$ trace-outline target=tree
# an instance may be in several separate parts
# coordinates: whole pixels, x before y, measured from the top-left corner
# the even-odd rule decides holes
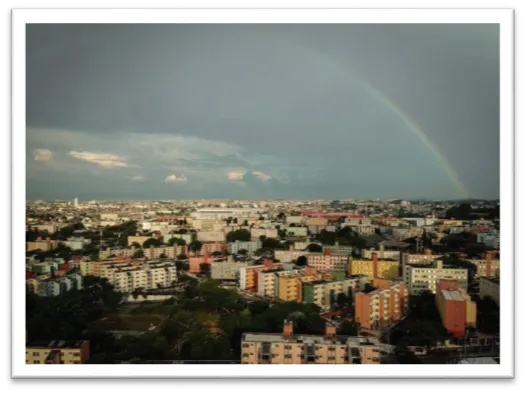
[[[133,242],[131,246],[137,248],[141,248],[140,244],[139,243],[135,241],[136,242]]]
[[[245,249],[241,249],[236,253],[243,256],[246,256],[248,253],[249,252]]]
[[[249,230],[245,229],[240,229],[238,230],[229,232],[227,235],[227,241],[230,242],[234,242],[238,240],[241,241],[250,241],[251,239],[251,233]]]
[[[249,302],[248,309],[249,309],[252,316],[254,316],[260,314],[269,309],[270,305],[270,303],[266,301],[262,300],[256,300],[250,303]]]
[[[359,326],[356,321],[352,321],[348,319],[344,319],[341,324],[339,329],[341,335],[350,336],[357,336],[359,331]]]
[[[472,218],[471,214],[472,212],[472,208],[471,204],[463,203],[458,206],[455,206],[447,210],[446,214],[445,214],[448,219],[468,220]]]
[[[304,256],[299,256],[296,261],[296,265],[299,266],[306,266],[308,261],[307,262],[307,257],[303,255]]]
[[[349,304],[349,300],[346,294],[344,293],[339,293],[336,298],[336,302],[339,306],[341,308],[345,306],[345,304]]]
[[[144,253],[142,249],[138,249],[140,250],[135,251],[133,255],[133,258],[142,258],[144,257]]]
[[[189,248],[192,252],[196,252],[201,250],[203,245],[201,241],[195,240],[189,244]]]
[[[262,241],[262,248],[265,249],[275,250],[276,249],[283,248],[281,243],[279,240],[272,238],[267,238]]]
[[[210,275],[211,269],[211,265],[208,263],[202,263],[198,266],[200,267],[200,272],[201,274]]]
[[[245,219],[243,223],[243,226],[248,226],[249,225],[247,220]]]
[[[181,271],[185,271],[189,270],[189,265],[181,260],[177,260],[175,263],[176,268],[178,273]]]
[[[178,246],[182,246],[186,245],[186,241],[184,239],[175,237],[173,237],[168,240],[168,244],[171,246],[178,245]]]
[[[238,219],[236,216],[233,220],[234,225],[235,224],[238,224]]]
[[[308,245],[306,249],[310,252],[321,252],[323,251],[323,247],[315,243],[312,243]]]
[[[163,244],[161,240],[155,238],[151,238],[144,241],[143,246],[143,248],[148,248],[152,246],[157,247],[162,245]]]
[[[182,253],[178,255],[177,258],[177,259],[182,260],[187,260],[188,258],[186,254]]]
[[[265,218],[261,215],[259,218],[260,221],[263,221],[264,219]]]
[[[160,259],[164,259],[168,257],[167,256],[165,253],[161,253],[159,257]]]

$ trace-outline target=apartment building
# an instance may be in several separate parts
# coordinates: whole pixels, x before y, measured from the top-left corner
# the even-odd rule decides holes
[[[193,228],[200,231],[223,231],[223,229],[226,224],[223,220],[213,219],[193,219],[192,224]]]
[[[218,261],[211,263],[211,278],[218,280],[235,280],[238,278],[241,267],[242,268],[250,266],[250,263],[246,262],[222,261]]]
[[[168,233],[168,234],[164,236],[165,242],[169,241],[169,239],[174,238],[185,240],[186,244],[189,244],[195,240],[195,233],[186,233],[182,234],[178,233]]]
[[[317,269],[308,266],[303,269],[299,269],[286,271],[287,270],[274,273],[275,281],[275,292],[274,296],[285,301],[290,301],[303,302],[304,298],[303,293],[303,287],[305,283],[322,280],[327,280],[331,279],[331,273],[318,271]]]
[[[330,250],[325,250],[324,253],[311,253],[307,254],[307,260],[308,265],[315,268],[319,270],[330,271],[342,271],[347,272],[349,269],[349,264],[350,258],[346,255],[331,255]]]
[[[42,239],[38,237],[36,241],[26,242],[26,251],[29,252],[39,250],[46,252],[54,249],[59,245],[60,241],[56,240],[52,240],[49,238],[42,240]]]
[[[286,224],[290,225],[291,224],[301,225],[305,222],[306,218],[307,217],[301,216],[286,216],[285,220]]]
[[[239,285],[240,289],[253,292],[258,292],[258,284],[259,282],[258,277],[259,273],[269,270],[276,269],[283,269],[283,263],[275,263],[271,260],[265,260],[263,265],[257,265],[242,267],[239,271]]]
[[[260,236],[265,236],[268,238],[276,238],[278,237],[278,233],[277,229],[273,228],[253,228],[250,230],[251,234],[251,238],[252,240],[256,240],[260,238]]]
[[[80,237],[70,237],[63,243],[72,250],[81,250],[87,245],[91,244],[91,239],[88,239]]]
[[[153,236],[148,236],[138,235],[138,234],[134,236],[128,236],[128,247],[131,247],[135,242],[139,244],[142,248],[143,243],[147,240],[151,239],[152,237]]]
[[[232,254],[236,254],[241,250],[245,250],[250,254],[261,248],[262,248],[262,241],[259,239],[252,241],[242,241],[236,240],[235,242],[231,243],[228,244],[228,251]]]
[[[348,256],[352,254],[353,248],[352,246],[344,245],[339,245],[336,241],[336,244],[332,246],[328,245],[324,245],[323,247],[323,251],[325,252],[327,251],[332,255],[344,256]]]
[[[406,287],[403,283],[390,285],[390,288],[376,290],[366,294],[362,292],[357,293],[355,297],[355,320],[360,323],[362,328],[369,329],[376,329],[391,325],[398,321],[405,316],[408,310],[408,291]]]
[[[435,260],[442,257],[442,255],[432,255],[432,251],[428,249],[422,254],[413,254],[403,253],[403,265],[417,265],[421,264],[421,265],[425,264],[432,265]]]
[[[176,273],[176,268],[174,264],[169,262],[148,262],[142,263],[139,267],[135,264],[115,264],[111,266],[104,266],[102,276],[108,279],[111,284],[115,286],[115,290],[126,293],[132,292],[140,288],[145,289],[155,289],[159,287],[169,287],[177,280]]]
[[[68,225],[64,223],[41,223],[39,224],[32,224],[31,227],[32,230],[39,230],[37,231],[42,232],[46,231],[49,234],[53,234]]]
[[[133,247],[129,248],[108,248],[99,251],[99,259],[104,260],[108,259],[113,256],[116,257],[120,256],[127,257],[132,257],[138,249],[138,248]]]
[[[495,301],[498,306],[500,305],[500,281],[499,277],[493,277],[481,277],[479,281],[479,295],[481,299],[488,297]]]
[[[50,277],[47,275],[26,279],[26,289],[28,293],[36,294],[36,295],[44,297],[53,297],[58,296],[72,289],[78,290],[82,289],[82,276],[76,273],[65,274],[65,273],[57,277]]]
[[[487,277],[495,276],[499,275],[500,263],[500,259],[494,259],[494,254],[491,252],[487,252],[483,259],[467,259],[467,261],[475,265],[477,269],[475,277],[482,277],[489,276]]]
[[[204,208],[191,213],[190,215],[194,220],[202,219],[219,220],[228,219],[229,217],[236,218],[241,218],[245,219],[252,218],[258,218],[265,213],[264,209],[256,208]]]
[[[208,252],[203,254],[205,255],[191,256],[189,258],[189,272],[192,273],[200,273],[201,271],[201,264],[211,264],[214,262],[219,261],[224,259],[224,257],[211,257]],[[211,271],[211,267],[210,265],[210,269]]]
[[[361,256],[366,259],[372,259],[372,255],[375,253],[377,254],[379,259],[381,260],[385,259],[388,260],[392,260],[401,261],[401,252],[398,250],[385,250],[383,245],[380,245],[380,246],[379,250],[372,249],[368,249],[362,250]]]
[[[289,226],[282,229],[286,231],[286,235],[289,236],[307,236],[308,234],[308,229],[307,227],[293,226]]]
[[[256,293],[261,296],[268,297],[272,298],[277,297],[278,290],[277,289],[279,282],[277,277],[275,273],[281,272],[283,268],[279,267],[274,268],[266,270],[259,271],[257,275],[257,289]]]
[[[324,309],[329,309],[336,300],[338,295],[342,293],[353,298],[356,293],[364,290],[365,284],[369,283],[369,278],[365,275],[358,275],[347,279],[331,281],[329,280],[318,280],[304,283],[303,288],[303,301],[306,303],[313,303]]]
[[[410,238],[417,237],[422,235],[424,230],[423,228],[415,227],[411,227],[409,228],[392,228],[392,236],[397,240],[402,240]]]
[[[274,257],[275,255],[275,259],[281,262],[285,263],[294,261],[301,256],[307,256],[309,253],[309,251],[301,250],[295,250],[292,245],[289,250],[275,250]]]
[[[26,270],[32,272],[36,274],[49,274],[51,273],[59,270],[60,263],[56,262],[48,261],[44,261],[46,262],[35,263],[31,263],[27,265],[26,266]]]
[[[376,338],[337,336],[335,327],[331,325],[326,326],[324,335],[297,335],[293,333],[293,323],[285,321],[282,334],[260,333],[243,333],[241,348],[241,358],[242,364],[380,364],[381,358],[381,345]]]
[[[404,267],[403,280],[411,295],[417,295],[425,291],[430,291],[435,294],[440,280],[457,280],[459,284],[459,287],[466,291],[468,287],[468,269],[448,268],[444,268],[442,260],[435,260],[432,265],[408,265]]]
[[[54,340],[52,341],[35,341],[26,344],[26,364],[86,364],[90,357],[90,350],[89,341],[85,340],[81,341],[74,341]]]
[[[436,305],[440,315],[443,324],[446,329],[455,336],[464,336],[466,327],[476,325],[476,303],[471,301],[470,297],[464,290],[460,288],[457,280],[442,280],[439,283],[436,295]]]
[[[162,246],[156,247],[152,246],[148,248],[143,248],[144,257],[151,259],[159,259],[163,254],[168,258],[175,258],[179,255],[184,252],[184,246],[173,246]]]
[[[202,242],[225,242],[226,240],[226,235],[224,232],[220,231],[201,231],[197,232],[197,240],[201,241]]]
[[[373,260],[355,259],[351,259],[349,265],[350,265],[349,274],[354,275],[358,274],[368,276],[371,282],[374,278],[393,279],[400,276],[399,267],[400,263],[398,261],[386,260],[380,260],[375,252],[372,256]]]
[[[206,253],[211,254],[215,252],[220,252],[224,251],[228,249],[228,245],[224,243],[220,242],[212,242],[210,243],[203,243],[200,252],[202,253]]]

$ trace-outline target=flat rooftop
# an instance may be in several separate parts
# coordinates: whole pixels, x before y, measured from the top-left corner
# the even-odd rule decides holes
[[[243,341],[250,342],[257,342],[284,343],[288,342],[293,343],[316,344],[344,344],[352,346],[363,345],[379,345],[379,340],[367,337],[336,336],[331,338],[328,338],[323,335],[306,335],[298,334],[290,337],[286,337],[281,333],[243,333]]]
[[[465,300],[459,291],[455,290],[443,290],[442,293],[444,297],[446,300],[455,301],[465,301]]]

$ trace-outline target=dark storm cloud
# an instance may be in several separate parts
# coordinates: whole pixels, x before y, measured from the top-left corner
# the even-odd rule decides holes
[[[498,25],[27,25],[27,49],[28,198],[58,197],[72,192],[127,197],[159,198],[174,191],[163,180],[170,174],[186,175],[188,182],[176,185],[179,197],[231,196],[274,197],[417,197],[444,198],[463,196],[442,163],[418,138],[402,118],[370,92],[372,86],[417,123],[436,148],[441,150],[472,197],[499,197],[499,50]],[[93,158],[112,154],[126,160],[126,166],[110,171],[96,164],[78,166],[70,151],[86,150]],[[248,173],[242,188],[228,180],[226,174],[235,170]],[[53,152],[50,162],[33,162],[36,148]],[[146,190],[128,181],[135,176],[143,177]],[[263,183],[250,172],[265,172],[271,179]],[[84,167],[95,173],[94,178],[82,178]],[[63,182],[64,166],[69,168],[70,181]]]

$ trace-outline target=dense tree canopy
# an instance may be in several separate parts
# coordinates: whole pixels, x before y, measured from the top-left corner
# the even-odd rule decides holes
[[[249,230],[245,229],[240,229],[238,230],[232,231],[227,234],[227,241],[230,242],[235,242],[236,240],[243,241],[250,241],[251,239],[251,233]]]

